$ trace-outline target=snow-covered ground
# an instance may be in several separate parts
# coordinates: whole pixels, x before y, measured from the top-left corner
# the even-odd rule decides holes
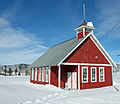
[[[0,104],[57,104],[55,103],[60,104],[120,104],[120,91],[117,91],[116,91],[114,87],[107,87],[95,89],[79,90],[69,90],[59,89],[51,85],[40,85],[29,83],[29,77],[25,77],[17,76],[19,77],[13,76],[12,77],[6,76],[0,76]],[[114,74],[114,85],[120,90],[120,73],[116,73],[118,74]]]

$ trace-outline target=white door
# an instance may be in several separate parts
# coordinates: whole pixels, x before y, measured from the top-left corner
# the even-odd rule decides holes
[[[72,89],[77,89],[77,72],[72,72]]]
[[[71,90],[71,72],[67,72],[67,88],[70,88]]]

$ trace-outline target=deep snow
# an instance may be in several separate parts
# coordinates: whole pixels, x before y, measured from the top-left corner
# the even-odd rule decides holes
[[[59,89],[51,85],[43,85],[33,84],[29,82],[29,78],[28,76],[26,77],[6,76],[0,76],[0,104],[57,104],[96,104],[120,104],[120,91],[117,91],[111,86],[112,87],[107,87],[95,89],[79,90],[69,90]],[[120,73],[116,73],[118,74],[114,74],[114,85],[120,90]]]

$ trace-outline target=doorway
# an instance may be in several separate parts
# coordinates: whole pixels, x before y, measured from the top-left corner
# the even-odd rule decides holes
[[[77,89],[77,72],[67,72],[67,77],[66,88],[71,89]]]

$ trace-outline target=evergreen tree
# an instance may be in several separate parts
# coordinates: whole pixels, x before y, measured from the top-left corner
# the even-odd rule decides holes
[[[21,74],[19,71],[18,75],[20,76]]]
[[[3,70],[6,77],[7,70],[7,66],[5,66],[4,70]]]
[[[14,72],[15,72],[15,75],[17,75],[18,69],[17,71],[17,67]]]
[[[12,70],[10,67],[8,72],[9,74],[9,76],[11,76],[13,71]]]

